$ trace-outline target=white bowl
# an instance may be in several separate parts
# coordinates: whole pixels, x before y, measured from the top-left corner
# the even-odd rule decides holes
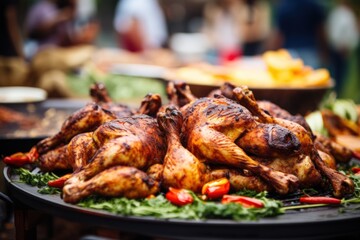
[[[47,97],[47,92],[44,90],[40,88],[30,87],[0,87],[0,103],[8,103],[6,104],[15,103],[26,103],[39,102],[45,100]]]

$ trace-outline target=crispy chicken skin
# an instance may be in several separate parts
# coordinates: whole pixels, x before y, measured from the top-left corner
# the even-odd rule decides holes
[[[86,197],[94,194],[111,197],[117,197],[121,196],[129,198],[144,198],[150,195],[158,193],[160,189],[160,184],[145,173],[137,168],[125,166],[115,166],[101,172],[89,180],[75,184],[66,185],[63,192],[63,198],[65,202],[72,203],[76,203]]]
[[[313,139],[313,134],[305,129],[303,126],[292,121],[280,118],[273,117],[269,115],[260,108],[255,100],[255,98],[250,90],[246,87],[238,87],[233,90],[234,98],[241,104],[246,107],[256,116],[258,116],[261,121],[265,123],[275,123],[289,129],[293,133],[294,133],[301,143],[301,153],[309,156],[314,164],[318,171],[328,179],[332,186],[334,196],[338,197],[342,197],[354,191],[354,184],[352,180],[348,177],[339,172],[334,169],[329,167],[321,158],[315,146]]]
[[[44,172],[46,172],[56,170],[67,170],[72,168],[68,161],[68,157],[67,146],[65,145],[57,148],[42,155],[40,155],[37,164],[40,169]]]
[[[297,153],[301,146],[300,141],[287,129],[278,125],[274,124],[266,124],[260,123],[252,129],[249,129],[240,136],[235,142],[239,146],[248,153],[263,157],[273,157],[293,155]]]
[[[165,189],[172,187],[181,189],[182,188],[191,190],[195,192],[201,192],[201,189],[204,184],[209,181],[209,170],[207,166],[196,158],[190,151],[183,147],[180,141],[180,132],[183,120],[182,115],[179,110],[174,107],[168,107],[164,113],[159,113],[157,118],[161,129],[165,132],[167,141],[167,152],[164,159],[163,181],[163,185]]]
[[[84,139],[86,138],[82,133],[87,133],[86,137],[89,138],[89,134],[96,129],[103,123],[119,118],[120,114],[115,115],[111,112],[104,109],[95,103],[91,103],[71,115],[63,125],[59,132],[55,135],[47,138],[43,140],[36,145],[38,151],[42,159],[42,160],[38,165],[45,164],[48,169],[51,164],[46,162],[46,157],[52,155],[46,153],[60,146],[67,144],[72,141],[73,141],[68,148],[70,158],[68,160],[74,171],[79,167],[87,163],[87,159],[91,157],[98,146],[95,142],[90,142]],[[157,94],[147,94],[142,101],[139,109],[130,114],[125,113],[123,117],[133,115],[139,115],[144,114],[155,117],[161,105],[161,97]],[[56,170],[56,166],[55,166],[50,170]],[[49,159],[51,163],[52,159]]]
[[[245,108],[229,99],[223,97],[221,98],[201,98],[190,104],[186,109],[184,116],[185,119],[182,130],[182,140],[184,144],[196,157],[209,163],[216,163],[248,170],[273,185],[276,191],[281,194],[286,194],[295,190],[299,186],[298,178],[293,175],[273,170],[265,166],[254,160],[245,153],[245,151],[234,143],[240,136],[250,129],[256,128],[259,124],[249,111]],[[289,142],[286,144],[297,144],[297,142],[293,143]],[[286,140],[295,139],[295,136]]]
[[[71,165],[74,172],[78,171],[81,167],[85,166],[92,157],[96,152],[98,150],[98,146],[96,144],[93,140],[93,132],[89,132],[87,133],[83,133],[79,134],[72,138],[72,139],[67,146],[68,160],[69,164]]]
[[[90,159],[88,164],[83,167],[77,172],[72,175],[65,183],[63,190],[63,197],[65,202],[73,202],[72,197],[77,190],[82,191],[82,188],[77,188],[77,185],[81,185],[86,183],[95,184],[91,180],[99,174],[103,174],[104,171],[115,166],[127,166],[146,171],[151,166],[157,163],[162,163],[166,152],[166,145],[165,138],[157,123],[156,119],[146,115],[138,115],[130,117],[117,119],[103,124],[93,133],[93,141],[99,147],[94,156]],[[101,182],[111,178],[102,177]],[[120,196],[124,192],[119,191]]]
[[[72,114],[67,119],[63,124],[59,132],[53,136],[46,138],[38,143],[36,147],[39,154],[42,154],[61,145],[67,144],[71,139],[71,138],[80,133],[93,131],[94,130],[103,123],[112,120],[116,118],[114,114],[106,110],[105,110],[95,103],[89,103],[84,107]]]

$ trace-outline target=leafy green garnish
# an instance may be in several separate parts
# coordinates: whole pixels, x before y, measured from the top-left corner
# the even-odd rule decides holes
[[[13,170],[19,177],[20,182],[21,182],[34,186],[39,187],[38,192],[42,194],[57,194],[61,192],[59,189],[51,187],[48,186],[47,183],[52,180],[59,178],[58,176],[53,173],[49,172],[45,173],[33,173],[28,170],[24,168],[17,168]]]
[[[282,202],[264,197],[266,196],[266,192],[258,194],[254,196],[264,202],[264,208],[247,208],[237,203],[221,204],[220,202],[212,201],[204,201],[191,191],[191,193],[194,199],[194,203],[179,207],[172,204],[161,194],[153,198],[138,200],[123,198],[108,198],[90,197],[85,199],[79,203],[80,206],[99,210],[104,210],[116,214],[120,214],[126,216],[148,216],[165,219],[173,218],[184,219],[193,219],[197,220],[202,219],[232,219],[237,221],[246,220],[258,220],[259,218],[276,216],[285,212],[281,210]]]
[[[267,192],[262,192],[258,193],[254,191],[244,189],[233,194],[238,195],[252,197],[261,200],[264,204],[264,208],[248,208],[236,203],[231,203],[223,204],[218,201],[204,201],[197,195],[190,191],[194,199],[193,203],[183,206],[178,206],[174,205],[165,198],[163,193],[152,198],[140,199],[129,199],[124,197],[112,198],[93,196],[83,199],[78,205],[82,207],[106,211],[112,213],[127,216],[144,216],[162,219],[191,219],[195,220],[212,219],[231,219],[237,221],[253,221],[261,218],[278,216],[289,210],[295,210],[327,206],[327,204],[301,204],[295,203],[289,206],[284,206],[284,202],[272,198],[268,196]],[[53,173],[33,173],[26,169],[22,168],[14,169],[15,174],[19,175],[19,180],[27,184],[38,187],[38,192],[44,194],[60,194],[60,189],[49,187],[47,185],[48,181],[58,179],[57,175]],[[355,185],[355,192],[348,198],[343,198],[338,212],[343,212],[353,210],[357,210],[358,208],[350,207],[351,204],[360,203],[360,176],[351,174],[349,168],[344,174],[348,173]],[[301,191],[307,195],[317,195],[316,189],[305,189]]]

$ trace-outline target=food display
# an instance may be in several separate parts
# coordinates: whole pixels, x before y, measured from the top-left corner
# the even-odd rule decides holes
[[[359,201],[358,176],[351,172],[350,162],[356,155],[354,150],[346,147],[336,148],[335,144],[324,144],[334,140],[325,136],[317,137],[302,115],[293,115],[269,101],[259,101],[246,86],[236,87],[230,83],[223,84],[208,97],[197,98],[185,82],[169,82],[166,89],[168,98],[165,102],[159,94],[149,94],[145,96],[139,107],[132,107],[114,102],[103,84],[94,84],[89,91],[93,101],[69,116],[57,133],[39,142],[28,153],[17,153],[5,157],[3,161],[14,168],[21,180],[36,178],[42,190],[45,184],[48,193],[60,193],[64,202],[85,207],[100,209],[127,215],[155,216],[162,218],[228,218],[237,220],[250,219],[281,214],[287,210],[312,207],[316,204],[344,205]],[[284,206],[280,200],[292,194],[302,194],[296,206]],[[338,169],[339,163],[348,165],[348,172]],[[27,170],[35,168],[40,169],[40,173],[34,174]],[[134,204],[147,211],[134,210]],[[61,172],[62,176],[56,177],[53,172]],[[304,193],[311,188],[315,194]]]
[[[227,81],[236,85],[246,85],[251,88],[253,87],[260,88],[301,88],[324,87],[333,85],[329,71],[326,69],[313,69],[309,66],[306,66],[301,59],[293,58],[288,51],[284,49],[275,51],[267,51],[262,56],[250,59],[240,59],[238,63],[222,66],[215,66],[203,63],[199,63],[174,69],[167,74],[167,78],[172,79],[180,79],[192,84],[214,85],[218,86]]]

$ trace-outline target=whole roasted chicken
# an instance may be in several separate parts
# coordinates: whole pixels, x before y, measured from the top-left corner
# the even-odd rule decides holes
[[[340,197],[353,192],[354,186],[350,179],[336,170],[331,154],[316,147],[315,137],[301,116],[292,116],[278,107],[266,102],[257,102],[251,91],[245,87],[237,87],[226,85],[208,97],[197,99],[185,83],[178,82],[169,84],[167,88],[169,103],[162,106],[160,95],[150,94],[146,96],[138,109],[132,109],[113,103],[108,95],[104,86],[96,85],[90,90],[94,101],[73,114],[63,125],[59,133],[40,142],[35,146],[40,155],[38,163],[43,172],[58,169],[72,169],[73,173],[65,183],[63,189],[64,202],[75,203],[92,194],[107,196],[124,196],[130,198],[143,198],[170,187],[190,189],[195,192],[200,192],[203,185],[211,180],[224,177],[229,179],[233,190],[249,189],[259,191],[269,191],[284,195],[295,191],[299,188],[323,186],[327,181],[331,183],[335,196]]]
[[[166,150],[166,143],[163,133],[159,128],[156,119],[146,115],[137,115],[129,117],[119,118],[105,123],[95,130],[91,138],[84,138],[83,146],[90,144],[98,147],[94,154],[90,159],[87,164],[73,174],[65,183],[63,190],[63,197],[64,201],[74,203],[91,194],[98,194],[108,196],[123,196],[131,198],[145,197],[159,191],[160,187],[158,182],[146,175],[145,171],[155,164],[162,163]],[[80,151],[87,151],[81,147]]]

